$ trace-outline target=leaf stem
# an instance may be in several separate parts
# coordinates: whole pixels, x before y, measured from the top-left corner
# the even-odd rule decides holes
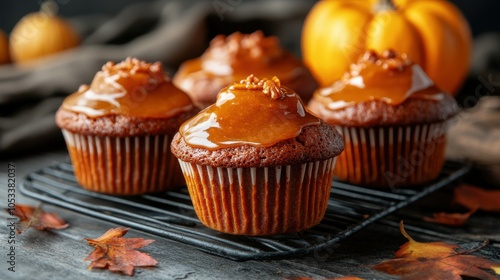
[[[406,231],[404,227],[404,223],[403,220],[401,220],[399,226],[401,234],[411,242],[416,242]]]
[[[461,255],[464,254],[469,254],[473,252],[477,251],[489,245],[491,240],[487,239],[483,241],[478,247],[472,248],[471,249],[458,252],[456,253]]]

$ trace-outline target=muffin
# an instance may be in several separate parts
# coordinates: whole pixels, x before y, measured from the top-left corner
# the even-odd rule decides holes
[[[230,84],[246,78],[250,73],[260,77],[267,77],[278,76],[283,84],[292,89],[306,102],[310,99],[318,85],[309,71],[299,59],[295,58],[292,54],[281,47],[277,38],[273,36],[265,37],[261,31],[257,31],[251,34],[234,33],[228,36],[218,35],[212,40],[208,48],[200,57],[184,62],[180,67],[173,79],[175,85],[187,92],[198,107],[204,108],[214,103],[220,90]]]
[[[119,195],[136,195],[151,192],[165,191],[185,184],[177,159],[170,153],[170,143],[181,124],[199,111],[185,93],[174,86],[163,71],[161,63],[157,62],[152,64],[128,57],[126,60],[117,64],[109,62],[103,66],[101,71],[97,72],[90,86],[83,85],[74,93],[66,97],[56,114],[56,123],[62,130],[78,182],[86,189],[98,192]]]
[[[345,152],[339,157],[334,174],[341,180],[356,184],[384,188],[390,188],[417,185],[433,180],[437,177],[443,165],[446,142],[446,132],[449,122],[459,111],[456,101],[452,96],[438,89],[418,64],[412,63],[405,54],[399,54],[393,51],[385,51],[380,55],[372,51],[367,51],[340,80],[328,87],[317,89],[307,107],[325,121],[337,127],[343,136],[345,143]]]
[[[244,235],[269,235],[302,231],[319,223],[324,215],[329,197],[336,158],[343,150],[342,138],[335,128],[309,113],[299,97],[291,89],[281,86],[280,81],[275,77],[271,80],[257,78],[251,75],[246,79],[228,86],[219,93],[216,103],[208,107],[182,125],[172,142],[172,152],[179,160],[196,213],[203,224],[210,228],[224,233]]]

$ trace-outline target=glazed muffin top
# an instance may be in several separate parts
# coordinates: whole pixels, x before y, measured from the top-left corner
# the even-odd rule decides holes
[[[83,85],[74,93],[66,97],[56,114],[56,124],[61,128],[74,132],[90,135],[113,136],[121,137],[126,136],[134,136],[148,134],[175,134],[182,123],[198,111],[187,94],[173,85],[170,79],[164,72],[160,62],[152,63],[147,63],[134,58],[129,58],[117,64],[109,62],[102,67],[101,71],[97,72],[90,86]]]
[[[102,67],[101,71],[97,72],[90,86],[82,85],[77,91],[66,98],[60,107],[67,111],[83,114],[90,118],[96,118],[109,115],[122,115],[141,118],[167,118],[183,112],[189,111],[193,106],[192,102],[188,95],[173,85],[169,77],[164,73],[161,62],[149,63],[130,57],[117,64],[109,62]]]
[[[200,112],[181,126],[172,143],[172,152],[181,160],[198,164],[225,167],[258,167],[297,164],[330,158],[339,154],[343,149],[342,139],[333,126],[327,124],[307,111],[302,101],[294,91],[286,87],[282,86],[278,78],[261,79],[251,75],[245,79],[224,88],[218,95],[216,103]]]
[[[204,104],[211,99],[215,102],[216,95],[223,87],[246,78],[250,73],[262,77],[278,76],[283,84],[292,88],[305,100],[309,100],[317,84],[311,74],[299,59],[281,46],[277,37],[273,36],[264,36],[263,32],[257,31],[250,34],[244,34],[236,32],[228,36],[218,35],[211,41],[209,46],[201,56],[183,63],[174,77],[174,83],[180,88],[191,94],[196,103],[199,98]],[[208,80],[219,86],[212,96],[192,91],[195,83]]]
[[[373,51],[368,51],[362,55],[356,64],[351,65],[350,71],[330,86],[318,89],[313,95],[313,99],[309,102],[308,107],[326,121],[335,125],[358,126],[391,125],[406,125],[439,122],[447,120],[457,114],[459,110],[455,98],[437,88],[433,82],[425,73],[419,65],[412,63],[406,54],[401,54],[388,50],[379,55]]]

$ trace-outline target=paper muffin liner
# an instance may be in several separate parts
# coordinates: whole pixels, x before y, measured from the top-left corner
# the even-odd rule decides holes
[[[336,157],[326,160],[313,162],[297,165],[290,165],[274,167],[238,168],[225,168],[199,165],[179,160],[196,213],[203,224],[210,228],[224,233],[244,235],[265,235],[278,234],[302,231],[319,223],[325,214],[330,193]]]
[[[343,135],[345,147],[344,151],[339,157],[334,172],[338,179],[344,181],[355,184],[384,188],[390,188],[417,185],[433,180],[437,177],[445,160],[444,156],[446,143],[446,136],[447,122],[409,126],[376,127],[364,128],[337,126],[338,131]]]
[[[177,159],[172,154],[170,150],[171,137],[167,135],[155,135],[127,137],[90,136],[73,133],[66,130],[62,130],[69,152],[77,181],[86,189],[97,192],[119,195],[136,195],[140,194],[165,191],[176,188],[185,184]]]

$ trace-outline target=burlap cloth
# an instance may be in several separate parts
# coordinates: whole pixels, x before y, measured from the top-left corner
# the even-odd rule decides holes
[[[474,169],[470,180],[479,183],[485,183],[494,185],[500,188],[500,97],[496,96],[487,96],[481,98],[475,107],[465,110],[457,117],[449,132],[449,139],[447,149],[447,158],[452,159],[470,162]]]

